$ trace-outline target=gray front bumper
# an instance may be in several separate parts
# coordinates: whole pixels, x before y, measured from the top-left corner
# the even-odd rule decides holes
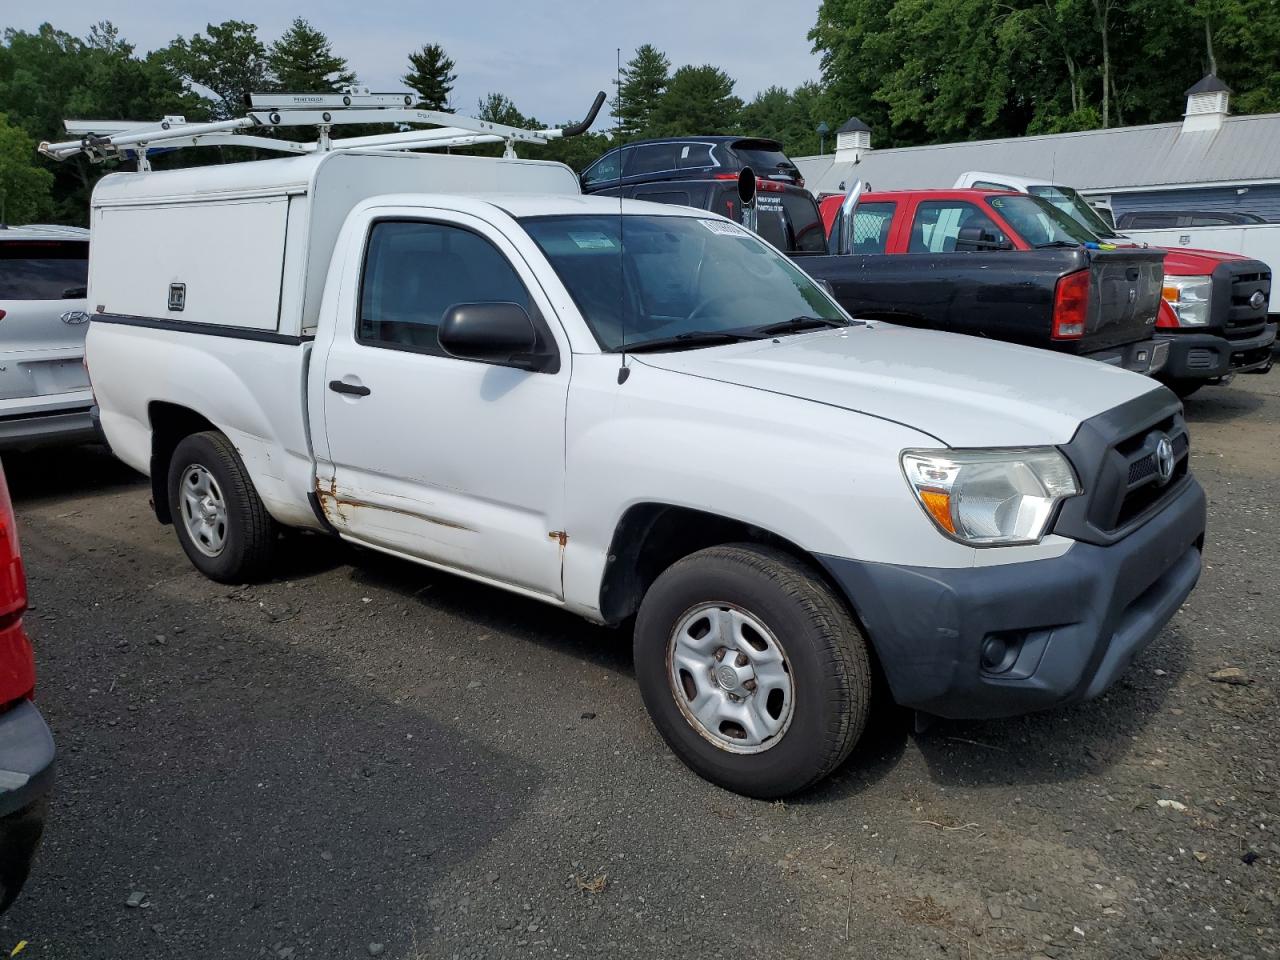
[[[1120,541],[1106,546],[1077,542],[1061,557],[1017,564],[957,569],[908,567],[829,557],[819,558],[844,591],[863,622],[898,704],[950,718],[982,718],[1015,715],[1100,696],[1175,614],[1198,580],[1206,515],[1205,493],[1192,477],[1156,517]],[[1016,651],[1011,663],[997,673],[983,667],[983,643],[994,636]]]

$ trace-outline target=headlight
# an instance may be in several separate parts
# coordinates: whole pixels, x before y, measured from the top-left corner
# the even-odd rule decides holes
[[[1165,300],[1169,302],[1178,318],[1180,326],[1200,326],[1208,323],[1212,283],[1210,276],[1170,277],[1166,276],[1162,292]]]
[[[1055,448],[1028,448],[1024,449],[906,450],[900,455],[903,471],[923,509],[943,533],[962,542],[978,546],[1035,543],[1045,535],[1059,501],[1081,493],[1070,464]]]

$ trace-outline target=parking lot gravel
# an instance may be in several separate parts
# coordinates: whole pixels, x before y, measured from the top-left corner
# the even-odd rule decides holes
[[[1280,590],[1280,374],[1205,389],[1188,401],[1195,471],[1211,495],[1205,575],[1184,609],[1107,696],[1088,704],[1014,720],[935,724],[917,735],[908,716],[882,708],[866,741],[826,784],[783,804],[748,800],[706,785],[673,759],[649,723],[632,680],[630,638],[514,596],[317,537],[294,537],[272,583],[229,588],[192,570],[170,530],[153,521],[143,481],[95,447],[6,457],[34,604],[28,618],[40,665],[39,702],[60,744],[59,780],[45,843],[26,893],[0,921],[0,957],[25,940],[21,958],[197,958],[786,957],[1262,958],[1280,956]]]

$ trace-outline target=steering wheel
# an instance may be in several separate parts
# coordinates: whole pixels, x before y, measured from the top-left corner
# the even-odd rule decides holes
[[[686,318],[686,322],[694,321],[714,305],[721,306],[747,300],[752,300],[756,299],[752,294],[741,292],[727,297],[708,297],[695,306]]]

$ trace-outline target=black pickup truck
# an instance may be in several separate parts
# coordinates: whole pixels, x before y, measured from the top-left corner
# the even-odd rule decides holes
[[[1156,374],[1167,358],[1168,345],[1152,339],[1162,302],[1163,252],[1139,249],[1106,249],[1089,243],[1074,221],[1037,197],[978,190],[863,192],[853,212],[852,236],[843,241],[842,197],[827,197],[820,206],[833,246],[846,252],[815,255],[792,253],[794,261],[813,277],[826,283],[840,304],[854,316],[992,338],[1084,356],[1146,374]]]

